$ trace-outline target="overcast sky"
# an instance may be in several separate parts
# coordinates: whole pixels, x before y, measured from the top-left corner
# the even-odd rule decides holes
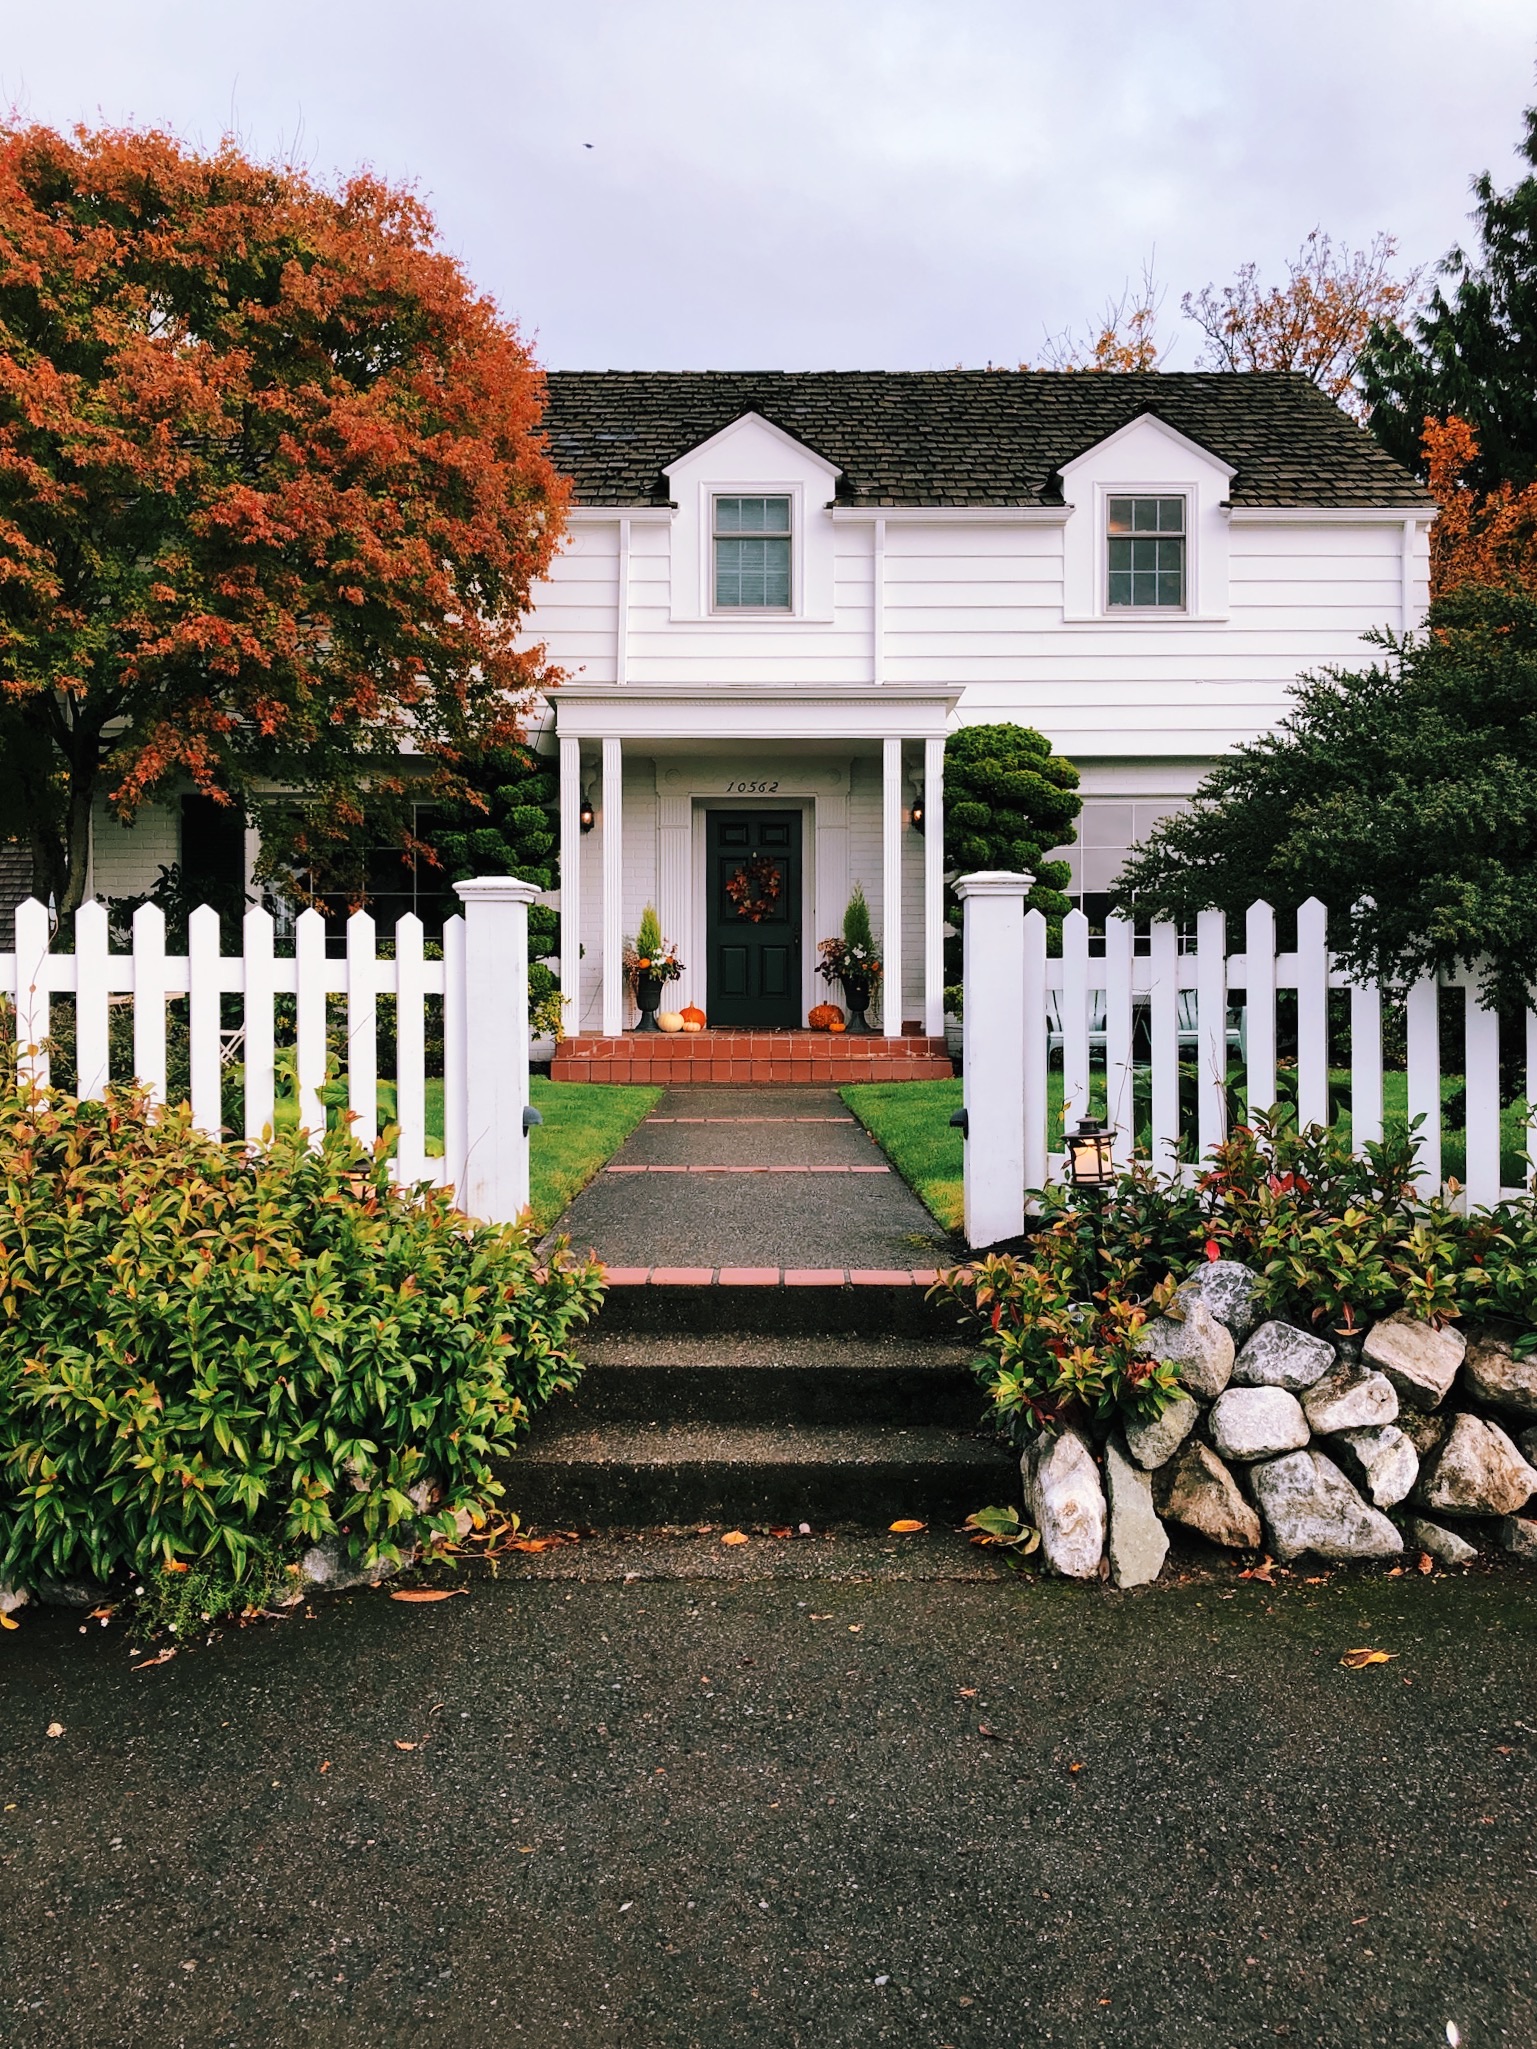
[[[230,130],[256,155],[292,154],[324,178],[363,164],[418,187],[477,283],[515,317],[550,367],[915,368],[1039,359],[1045,333],[1084,325],[1154,253],[1178,367],[1193,360],[1196,337],[1177,316],[1180,291],[1228,277],[1247,258],[1274,274],[1315,222],[1354,243],[1389,230],[1407,263],[1432,261],[1466,231],[1469,176],[1486,167],[1508,185],[1522,108],[1536,97],[1537,6],[1522,0],[1092,0],[538,0],[0,0],[0,99],[32,120],[156,124],[208,145]]]

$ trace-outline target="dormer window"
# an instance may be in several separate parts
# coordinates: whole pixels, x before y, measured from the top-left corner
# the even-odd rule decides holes
[[[1181,496],[1112,496],[1108,498],[1107,537],[1107,604],[1110,609],[1184,609],[1186,602],[1186,500]]]
[[[715,610],[786,611],[791,610],[791,502],[788,496],[721,496],[713,498],[713,578]]]

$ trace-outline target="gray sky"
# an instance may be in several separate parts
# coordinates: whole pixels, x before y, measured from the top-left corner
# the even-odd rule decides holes
[[[1249,257],[1274,274],[1315,222],[1356,243],[1388,229],[1407,263],[1433,260],[1465,232],[1469,176],[1486,166],[1508,185],[1521,108],[1537,96],[1537,6],[1522,0],[1098,0],[1052,5],[1031,0],[469,0],[0,0],[0,99],[35,120],[154,123],[210,145],[229,129],[256,155],[291,153],[324,177],[362,164],[417,185],[477,283],[513,314],[551,367],[917,368],[1039,359],[1045,332],[1086,323],[1155,250],[1168,330],[1184,330],[1169,367],[1191,362],[1197,337],[1177,316],[1180,291],[1226,278]]]

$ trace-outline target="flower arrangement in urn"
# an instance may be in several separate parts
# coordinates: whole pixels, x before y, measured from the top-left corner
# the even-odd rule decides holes
[[[623,958],[625,971],[630,981],[640,1015],[637,1027],[640,1031],[658,1031],[656,1016],[665,984],[681,977],[684,967],[670,942],[664,940],[655,906],[648,905],[644,908],[635,938],[626,943]]]
[[[871,927],[868,906],[861,886],[856,884],[844,914],[842,935],[820,940],[818,971],[827,982],[840,981],[849,1015],[845,1029],[851,1034],[870,1032],[864,1015],[883,970]]]

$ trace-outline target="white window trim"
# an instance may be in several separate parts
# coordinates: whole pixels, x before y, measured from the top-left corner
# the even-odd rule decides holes
[[[1188,480],[1183,485],[1139,484],[1133,486],[1097,485],[1097,606],[1100,614],[1111,621],[1124,620],[1144,623],[1167,619],[1185,620],[1200,614],[1192,599],[1197,590],[1196,529],[1199,523],[1197,493]],[[1183,508],[1182,523],[1184,544],[1183,602],[1178,606],[1112,606],[1109,601],[1109,501],[1116,498],[1179,498]],[[1192,503],[1197,506],[1196,518],[1192,518]]]
[[[706,545],[706,581],[703,587],[708,593],[707,613],[713,618],[761,621],[793,619],[802,615],[800,561],[802,552],[799,495],[801,487],[771,485],[725,486],[716,481],[708,485],[702,508]],[[715,526],[715,502],[727,498],[771,498],[784,497],[789,502],[790,600],[788,606],[724,606],[717,603],[715,545],[719,536]]]

